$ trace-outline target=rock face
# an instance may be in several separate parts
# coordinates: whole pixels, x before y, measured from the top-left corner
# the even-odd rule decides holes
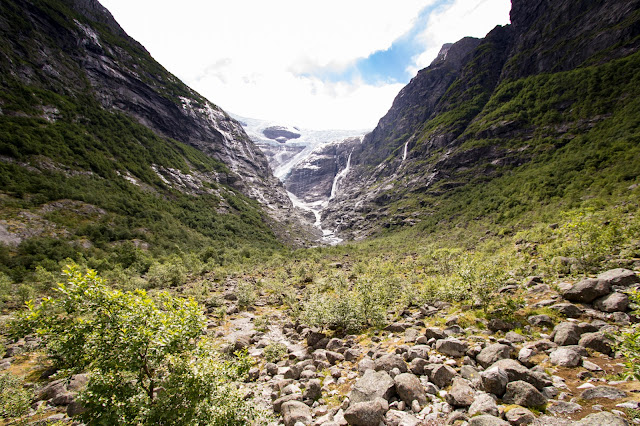
[[[343,140],[320,145],[294,166],[284,178],[285,188],[300,199],[308,203],[321,202],[327,202],[337,191],[344,176],[349,172],[351,153],[356,145],[361,143],[361,138],[350,138]]]
[[[285,127],[279,126],[271,126],[264,129],[262,132],[267,138],[275,140],[281,143],[285,143],[287,141],[291,139],[295,139],[300,138],[301,134],[291,130]]]
[[[638,0],[615,0],[607,2],[539,1],[513,0],[510,25],[495,28],[483,39],[466,38],[445,47],[429,67],[420,71],[398,95],[389,111],[353,152],[350,171],[341,187],[322,214],[323,223],[339,223],[339,230],[345,238],[362,238],[380,228],[416,225],[422,216],[430,216],[434,201],[449,191],[475,180],[485,182],[507,170],[529,163],[537,154],[529,141],[540,136],[561,139],[569,128],[582,134],[607,117],[592,116],[577,126],[570,120],[542,129],[515,114],[503,119],[498,113],[492,121],[485,120],[495,106],[512,99],[516,92],[499,91],[509,82],[547,73],[556,73],[594,64],[600,64],[636,53],[640,45],[637,38],[640,28],[630,17],[639,6]],[[395,205],[406,207],[406,199],[419,202],[401,212],[396,212]],[[570,109],[570,103],[554,106],[560,116]],[[513,141],[519,141],[520,149],[512,149]]]

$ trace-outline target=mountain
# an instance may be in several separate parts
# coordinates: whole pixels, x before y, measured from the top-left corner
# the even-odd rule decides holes
[[[10,0],[0,3],[0,233],[3,270],[11,272],[17,280],[37,265],[55,268],[51,261],[82,257],[101,258],[126,243],[160,254],[175,248],[200,250],[212,245],[220,247],[280,247],[280,241],[303,244],[307,233],[299,223],[296,212],[282,184],[272,173],[266,158],[249,138],[239,123],[214,104],[198,94],[158,64],[141,45],[129,37],[97,0]]]
[[[343,237],[359,239],[382,230],[411,225],[433,231],[435,225],[463,223],[480,219],[493,223],[509,224],[519,220],[526,220],[552,206],[568,209],[590,199],[604,200],[618,194],[632,191],[640,173],[640,165],[631,159],[638,158],[640,74],[640,1],[588,1],[512,0],[511,25],[495,27],[484,39],[465,38],[451,45],[446,45],[430,66],[420,71],[398,95],[389,111],[353,151],[349,169],[337,193],[322,212],[323,227],[337,226]]]

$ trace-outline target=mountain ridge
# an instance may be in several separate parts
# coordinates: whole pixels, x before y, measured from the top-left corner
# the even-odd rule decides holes
[[[523,172],[542,153],[539,147],[548,143],[547,138],[557,138],[553,152],[566,144],[563,134],[590,138],[591,130],[615,121],[605,114],[617,102],[611,93],[632,90],[616,105],[620,112],[632,101],[634,88],[623,78],[610,78],[616,60],[627,64],[627,81],[638,77],[628,67],[634,60],[639,38],[638,2],[524,2],[516,0],[512,11],[512,24],[494,29],[482,40],[463,39],[449,47],[449,52],[458,50],[460,54],[437,59],[415,77],[399,94],[390,110],[353,154],[351,171],[345,178],[343,188],[322,213],[323,224],[340,223],[341,237],[360,239],[387,228],[446,220],[433,206],[455,203],[460,192],[470,195],[478,186],[508,173]],[[520,97],[534,99],[541,105],[520,104],[521,111],[503,112],[502,105]],[[587,83],[571,73],[582,73],[585,78],[609,78],[612,90],[606,92],[601,85]],[[547,92],[558,101],[551,102],[530,91],[535,85],[538,92]],[[600,111],[591,111],[583,100],[592,96],[592,105],[600,105]],[[542,37],[551,32],[548,42]],[[582,190],[589,192],[588,182]],[[577,92],[578,85],[584,94]]]

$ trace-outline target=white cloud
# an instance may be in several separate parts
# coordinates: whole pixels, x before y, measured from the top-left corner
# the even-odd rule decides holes
[[[453,3],[437,10],[430,16],[425,30],[420,36],[425,46],[425,51],[415,59],[415,66],[410,69],[414,73],[430,64],[436,57],[443,44],[456,42],[466,36],[482,38],[497,25],[503,25],[509,23],[509,13],[511,6],[510,0],[455,0]]]
[[[376,51],[388,49],[394,41],[412,28],[422,9],[438,0],[403,0],[395,3],[384,0],[306,0],[237,0],[227,1],[195,0],[101,0],[128,33],[143,44],[160,63],[213,102],[230,111],[245,116],[283,121],[308,128],[372,128],[386,112],[402,85],[394,84],[376,86],[357,81],[331,83],[309,75],[312,71],[320,68],[340,70]],[[457,0],[452,7],[438,11],[438,19],[432,17],[434,28],[423,33],[426,53],[418,58],[420,67],[433,50],[438,50],[444,39],[449,42],[456,33],[448,28],[454,13],[471,13],[469,8],[460,5],[482,3],[474,13],[479,13],[475,20],[496,23],[496,18],[489,15],[491,7],[509,0]],[[474,19],[463,17],[462,34],[453,41],[462,37]]]

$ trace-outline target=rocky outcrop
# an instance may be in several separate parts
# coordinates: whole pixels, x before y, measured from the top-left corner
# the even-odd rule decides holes
[[[262,132],[267,138],[278,141],[280,143],[284,143],[289,140],[294,139],[300,138],[301,134],[291,130],[285,127],[279,126],[272,126],[265,128]]]
[[[345,175],[349,172],[351,154],[356,146],[361,142],[361,138],[350,138],[341,141],[337,141],[321,145],[315,149],[305,158],[294,166],[284,180],[286,189],[300,199],[308,203],[325,202],[332,198],[339,189],[340,184]]]

